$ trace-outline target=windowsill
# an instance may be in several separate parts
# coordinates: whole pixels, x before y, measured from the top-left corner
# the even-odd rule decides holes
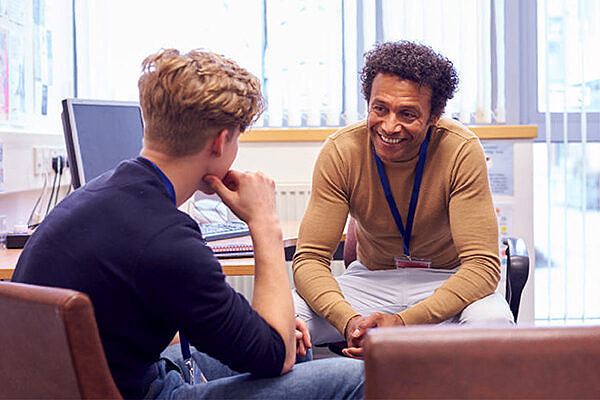
[[[330,127],[332,128],[279,128],[253,129],[240,137],[240,142],[319,142],[323,141],[330,135],[340,128]],[[468,127],[481,139],[532,139],[537,137],[537,125],[481,125]]]

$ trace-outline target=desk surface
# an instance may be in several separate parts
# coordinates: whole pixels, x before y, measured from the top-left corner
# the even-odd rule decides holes
[[[254,259],[251,257],[247,258],[233,258],[229,259],[223,258],[219,260],[225,274],[231,276],[250,275],[254,275]],[[0,280],[6,280],[10,279],[22,250],[20,249],[5,249],[0,251]],[[284,241],[284,248],[295,246],[297,239],[297,235],[299,223],[295,222],[282,222],[282,226]],[[240,238],[227,239],[211,242],[217,244],[250,244],[251,240],[249,236],[239,237]]]

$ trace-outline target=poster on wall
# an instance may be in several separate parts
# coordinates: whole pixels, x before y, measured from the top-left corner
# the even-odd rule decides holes
[[[42,27],[36,26],[34,38],[34,63],[33,67],[35,83],[34,84],[34,92],[35,110],[42,115],[47,115],[47,106],[49,91],[53,83],[53,55],[52,32]]]
[[[23,25],[25,21],[25,2],[22,0],[7,0],[7,13],[10,20],[16,24]]]
[[[8,83],[9,79],[8,72],[8,32],[5,28],[0,28],[0,120],[7,120],[9,113],[9,100]]]
[[[514,192],[514,173],[513,142],[505,140],[486,140],[481,142],[485,153],[491,192],[495,195],[505,195],[512,196]]]
[[[45,26],[46,22],[46,1],[44,0],[34,0],[33,5],[33,14],[34,24],[41,26]]]
[[[8,66],[9,86],[9,115],[11,120],[15,121],[21,119],[25,114],[25,109],[26,105],[25,100],[25,60],[23,46],[23,39],[21,35],[9,33],[9,62]]]
[[[0,142],[0,192],[3,192],[4,190],[4,178],[3,159],[3,144],[4,143]]]

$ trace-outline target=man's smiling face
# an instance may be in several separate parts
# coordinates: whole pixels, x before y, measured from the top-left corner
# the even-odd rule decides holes
[[[374,78],[371,90],[367,123],[368,130],[378,156],[384,161],[391,162],[408,160],[416,156],[430,126],[436,122],[437,118],[430,118],[431,102],[431,89],[426,86],[420,86],[413,81],[401,79],[393,75],[379,73]]]

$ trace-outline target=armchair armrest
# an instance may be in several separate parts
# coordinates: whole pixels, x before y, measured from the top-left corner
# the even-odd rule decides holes
[[[365,395],[366,399],[402,398],[600,398],[600,381],[597,376],[600,365],[600,327],[516,327],[416,326],[412,327],[374,329],[368,332],[365,345],[365,368],[366,378]]]

